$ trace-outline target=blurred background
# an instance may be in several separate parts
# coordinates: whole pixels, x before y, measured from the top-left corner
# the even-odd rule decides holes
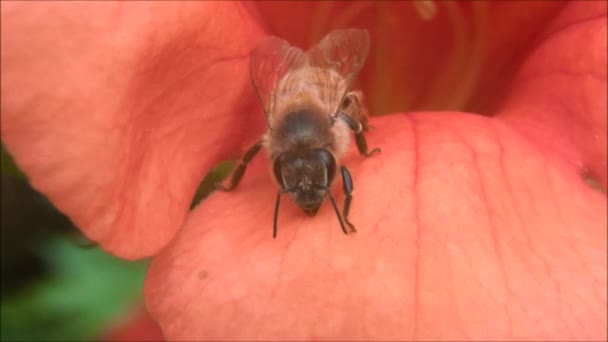
[[[1,150],[0,186],[1,204],[0,228],[1,258],[1,299],[0,340],[5,341],[124,341],[132,340],[151,341],[162,339],[162,335],[156,323],[147,315],[143,301],[143,283],[149,260],[130,262],[112,256],[90,242],[73,226],[68,218],[56,210],[45,197],[30,187],[26,176],[19,170],[3,146]],[[221,164],[203,180],[193,201],[192,207],[210,193],[214,184],[228,175],[234,163],[230,161]]]

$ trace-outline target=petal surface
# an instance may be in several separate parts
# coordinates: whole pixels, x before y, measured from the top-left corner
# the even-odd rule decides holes
[[[608,63],[607,48],[607,2],[572,2],[546,30],[517,76],[497,116],[503,119],[531,139],[538,143],[539,147],[555,158],[561,158],[577,167],[582,177],[591,178],[598,182],[603,190],[607,189],[607,95],[607,73]]]
[[[108,328],[98,339],[101,342],[116,342],[139,341],[165,341],[164,337],[158,325],[143,308],[136,308],[133,312],[129,312],[125,317],[121,317],[121,320],[110,326]]]
[[[151,255],[165,245],[182,224],[197,185],[208,170],[219,160],[239,151],[240,145],[264,125],[250,83],[248,69],[248,52],[262,33],[246,7],[237,2],[82,2],[2,2],[2,104],[1,132],[3,141],[35,188],[44,194],[88,236],[116,255],[131,259]]]
[[[308,217],[286,196],[281,203],[278,237],[272,240],[272,220],[277,188],[272,182],[266,157],[256,158],[239,187],[230,193],[214,193],[193,211],[180,233],[152,263],[145,284],[146,304],[169,340],[489,340],[585,340],[606,338],[606,196],[588,187],[571,165],[551,160],[536,145],[499,120],[462,113],[448,112],[392,115],[370,120],[375,129],[368,136],[369,145],[382,147],[383,153],[369,158],[360,157],[354,148],[343,161],[353,175],[356,189],[350,216],[360,232],[345,237],[329,203],[325,202],[315,217]],[[340,184],[335,184],[333,194],[340,205],[344,199]]]

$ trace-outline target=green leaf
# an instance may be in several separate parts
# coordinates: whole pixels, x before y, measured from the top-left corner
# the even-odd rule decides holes
[[[211,194],[215,189],[215,185],[219,182],[223,181],[230,173],[234,167],[235,161],[230,160],[220,162],[211,172],[210,171],[200,184],[196,192],[192,201],[190,209],[192,209],[202,200]]]
[[[3,143],[0,146],[0,169],[3,174],[5,174],[17,177],[21,179],[26,179],[25,175],[17,166],[14,161],[12,157],[5,148]]]
[[[95,340],[114,319],[142,300],[142,291],[147,261],[131,262],[116,258],[98,249],[81,249],[68,238],[53,240],[40,251],[49,262],[52,269],[51,276],[31,287],[24,289],[17,295],[6,299],[1,305],[1,339],[13,341],[46,341]]]

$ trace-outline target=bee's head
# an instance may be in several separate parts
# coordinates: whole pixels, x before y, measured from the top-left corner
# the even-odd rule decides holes
[[[336,172],[336,162],[334,157],[327,149],[321,148],[317,148],[303,152],[283,152],[274,158],[273,167],[273,173],[275,178],[282,188],[287,190],[298,206],[304,210],[308,215],[315,215],[323,201]]]

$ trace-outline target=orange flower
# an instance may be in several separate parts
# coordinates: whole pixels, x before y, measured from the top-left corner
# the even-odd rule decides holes
[[[125,259],[155,255],[145,286],[147,306],[169,340],[222,339],[355,339],[359,340],[462,339],[606,339],[606,196],[584,183],[590,177],[606,190],[606,2],[418,2],[250,2],[2,3],[2,140],[33,184],[101,246]],[[360,234],[345,237],[338,228],[334,214],[325,203],[314,219],[305,215],[288,200],[281,207],[279,239],[270,237],[275,190],[265,156],[255,159],[235,192],[214,194],[188,214],[188,206],[199,181],[218,161],[234,156],[263,132],[265,122],[249,80],[247,53],[265,33],[278,34],[304,49],[335,27],[367,27],[373,39],[371,55],[356,85],[364,90],[374,115],[368,141],[384,153],[364,160],[354,151],[343,160],[353,174],[356,192],[351,213]],[[336,200],[344,200],[335,187]]]
[[[164,337],[158,325],[143,308],[136,307],[132,312],[129,312],[127,316],[123,318],[123,320],[111,326],[100,336],[99,340],[105,342],[116,342],[139,341],[163,341]]]

